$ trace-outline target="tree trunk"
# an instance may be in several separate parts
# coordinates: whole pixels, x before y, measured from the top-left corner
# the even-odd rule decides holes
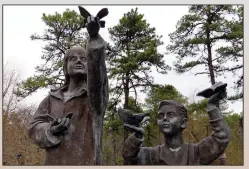
[[[125,96],[124,109],[128,109],[129,107],[128,103],[129,97],[129,74],[127,71],[125,78],[124,90]],[[125,141],[128,137],[128,132],[124,127],[124,143]],[[124,161],[124,165],[127,165],[126,161],[125,163]]]
[[[215,78],[213,66],[212,59],[212,48],[210,40],[210,31],[208,30],[206,34],[207,34],[207,41],[208,41],[206,45],[207,45],[208,57],[208,65],[210,76],[211,83],[212,85],[215,84]]]
[[[209,20],[209,15],[208,17],[208,25],[206,33],[207,38],[207,42],[206,46],[207,44],[208,58],[208,65],[210,76],[210,80],[212,85],[215,84],[215,78],[213,65],[212,58],[212,47],[210,39],[210,32],[209,25],[211,24],[211,20]],[[225,165],[226,161],[225,154],[224,152],[220,157],[220,165]],[[217,106],[219,109],[219,104]]]
[[[129,107],[128,103],[129,97],[129,73],[126,73],[125,80],[124,90],[125,96],[124,109],[128,109]],[[128,137],[128,132],[125,128],[124,131],[124,143],[125,141]]]

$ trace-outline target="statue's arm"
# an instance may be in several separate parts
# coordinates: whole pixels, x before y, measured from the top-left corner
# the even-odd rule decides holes
[[[107,105],[108,99],[108,83],[106,66],[105,62],[106,52],[105,54],[106,47],[106,43],[100,35],[98,34],[97,36],[91,37],[90,38],[88,42],[87,52],[88,60],[88,91],[90,102],[92,109],[94,109],[94,112],[100,113],[103,115]]]
[[[144,136],[143,138],[138,138],[134,135],[136,134],[134,133],[128,137],[125,142],[122,151],[122,155],[127,165],[151,165],[156,163],[156,155],[153,147],[142,147],[142,144],[144,140]]]
[[[200,163],[203,164],[208,164],[210,163],[219,157],[224,151],[228,144],[230,140],[230,130],[227,124],[223,118],[221,113],[217,106],[210,104],[209,103],[207,108],[210,122],[210,126],[212,130],[212,135],[206,138],[205,138],[197,144],[200,157]]]
[[[137,164],[138,160],[138,155],[141,148],[141,146],[143,142],[143,138],[140,139],[136,137],[134,133],[128,137],[125,142],[123,146],[122,153],[122,155],[124,159],[127,164]]]
[[[31,120],[29,124],[28,132],[29,136],[33,141],[36,144],[41,148],[47,149],[58,145],[61,141],[61,136],[56,136],[51,133],[50,128],[50,124],[47,117],[46,116],[47,113],[50,114],[49,111],[50,111],[49,106],[49,96],[48,96],[41,102],[37,110]]]

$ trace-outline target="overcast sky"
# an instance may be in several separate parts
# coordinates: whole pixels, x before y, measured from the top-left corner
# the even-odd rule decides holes
[[[53,14],[56,12],[62,13],[67,8],[72,9],[78,12],[77,6],[4,6],[3,11],[3,29],[4,27],[3,37],[4,63],[10,63],[19,73],[20,79],[22,80],[35,74],[35,66],[44,63],[41,59],[43,42],[38,41],[31,41],[29,36],[35,33],[41,34],[44,32],[45,24],[41,21],[42,13]],[[164,53],[166,52],[165,46],[169,43],[169,39],[168,34],[173,32],[175,30],[177,21],[185,14],[188,12],[188,6],[138,6],[138,12],[144,14],[144,17],[151,26],[156,28],[156,33],[163,36],[162,40],[165,44],[158,48],[159,52]],[[197,92],[210,86],[209,78],[205,75],[196,76],[191,72],[180,75],[175,73],[174,71],[170,71],[167,75],[162,75],[153,70],[152,75],[154,78],[155,83],[164,84],[170,84],[174,86],[184,95],[195,100],[202,99],[194,96]],[[109,9],[109,15],[104,18],[106,22],[106,28],[100,30],[100,35],[107,41],[109,41],[109,36],[107,28],[112,27],[118,23],[123,14],[129,11],[137,6],[87,6],[86,8],[90,13],[95,15],[101,8],[106,7]],[[39,104],[47,94],[49,90],[40,90],[22,101],[23,104]],[[221,80],[222,81],[228,83],[228,95],[234,94],[232,87],[234,78],[232,74],[227,74],[225,78],[218,78],[217,81]],[[236,112],[240,112],[243,110],[242,106],[242,102],[239,101],[228,105]],[[174,59],[174,55],[168,55],[164,58],[167,64],[172,65]],[[139,101],[143,101],[146,95],[141,93],[140,96]]]

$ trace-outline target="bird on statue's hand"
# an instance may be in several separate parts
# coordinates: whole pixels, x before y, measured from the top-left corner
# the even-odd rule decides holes
[[[105,21],[100,20],[101,19],[106,16],[107,16],[109,12],[107,8],[104,8],[100,10],[97,14],[95,18],[98,20],[99,20],[99,21],[100,27],[104,28],[105,26]],[[81,14],[84,18],[84,24],[83,26],[85,27],[87,22],[87,20],[86,22],[88,16],[91,16],[91,14],[84,8],[80,6],[78,6],[79,10]]]
[[[132,112],[126,109],[119,109],[118,112],[118,114],[121,120],[128,124],[135,125],[135,126],[139,126],[139,123],[142,123],[150,119],[149,114],[150,113],[140,113],[136,114],[130,113]]]
[[[197,96],[201,96],[207,98],[208,98],[215,94],[216,93],[217,93],[222,90],[223,90],[227,87],[227,83],[219,82],[217,83],[216,83],[210,87],[198,93],[197,92]]]

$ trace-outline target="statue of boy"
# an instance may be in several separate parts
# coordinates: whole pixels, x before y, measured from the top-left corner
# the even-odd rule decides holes
[[[160,131],[164,134],[164,144],[153,147],[141,147],[144,139],[144,131],[142,127],[137,127],[132,125],[126,124],[124,125],[129,128],[129,130],[134,132],[125,142],[122,153],[124,159],[127,164],[140,165],[192,165],[209,164],[217,158],[223,153],[229,142],[230,138],[230,131],[228,126],[224,120],[219,110],[216,105],[222,99],[226,96],[226,90],[224,89],[219,92],[214,94],[209,98],[207,108],[208,113],[212,132],[211,136],[205,138],[198,143],[194,144],[188,143],[184,143],[182,134],[183,130],[187,127],[187,111],[185,107],[180,103],[176,101],[172,100],[165,100],[160,103],[157,117],[157,121],[159,126]]]
[[[99,34],[100,25],[97,17],[87,16],[86,26],[89,36],[88,46],[86,50],[81,47],[74,47],[68,50],[65,55],[63,69],[65,76],[65,84],[58,89],[51,91],[47,97],[41,102],[30,124],[29,135],[34,142],[40,147],[45,149],[45,154],[44,165],[95,165],[102,164],[101,155],[104,113],[108,102],[108,82],[105,61],[105,51],[106,43]],[[67,116],[68,112],[72,115]]]

